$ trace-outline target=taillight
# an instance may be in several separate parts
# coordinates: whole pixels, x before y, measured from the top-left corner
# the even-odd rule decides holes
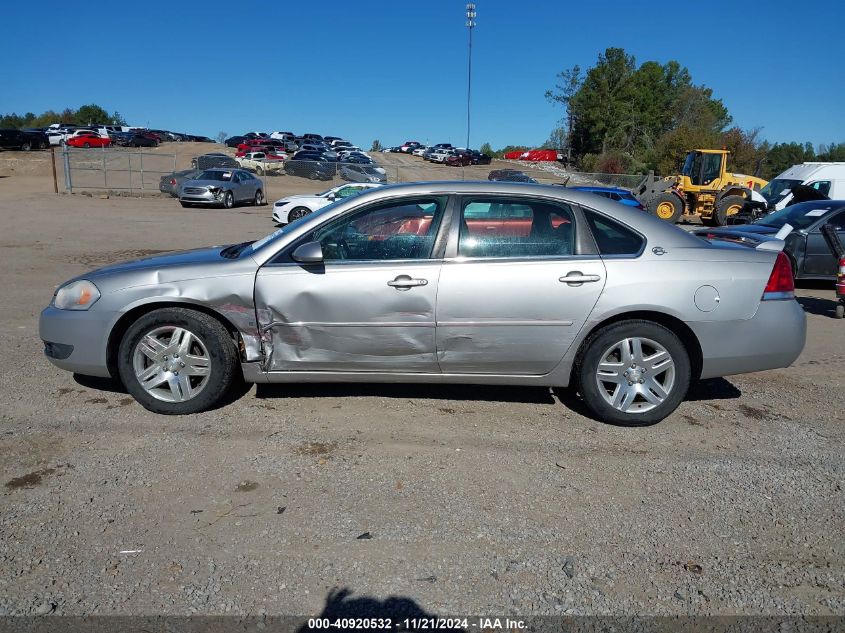
[[[170,182],[171,185],[176,185],[176,181],[175,179],[171,179]]]
[[[762,300],[794,299],[794,281],[791,264],[787,255],[782,251],[777,254],[776,260],[763,294]]]

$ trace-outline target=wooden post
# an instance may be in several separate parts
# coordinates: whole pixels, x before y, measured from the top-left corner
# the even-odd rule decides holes
[[[52,173],[54,188],[54,193],[58,194],[57,176],[57,172],[55,162],[55,147],[51,145],[50,150],[51,148],[51,161]]]

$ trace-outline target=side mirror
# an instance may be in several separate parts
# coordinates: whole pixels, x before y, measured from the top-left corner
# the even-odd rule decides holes
[[[291,256],[294,261],[305,264],[310,264],[323,263],[324,259],[321,242],[316,241],[303,244],[295,249]]]
[[[336,200],[336,198],[337,198],[335,193],[332,193],[327,196],[327,200],[332,201]]]

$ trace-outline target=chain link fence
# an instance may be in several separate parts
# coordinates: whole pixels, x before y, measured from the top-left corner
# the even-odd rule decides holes
[[[60,154],[64,173],[65,187],[68,192],[99,190],[108,192],[136,194],[141,195],[147,192],[158,192],[161,176],[176,171],[176,155],[132,150],[125,148],[80,149],[65,147]]]
[[[236,160],[246,169],[261,177],[269,186],[275,184],[285,189],[301,187],[303,192],[357,182],[372,183],[392,183],[453,180],[480,181],[495,180],[533,182],[574,186],[607,186],[634,189],[644,176],[637,174],[611,174],[575,172],[560,164],[494,159],[491,164],[463,166],[429,162],[418,156],[372,153],[373,163],[266,159],[260,158],[239,159],[222,152],[218,154],[205,154],[199,169],[218,163],[208,161],[215,157],[225,158],[225,168],[233,168]],[[63,168],[66,191],[100,191],[133,195],[163,192],[168,188],[159,184],[168,179],[176,191],[188,179],[197,177],[201,171],[184,169],[177,172],[177,154],[143,151],[126,148],[90,149],[63,148],[60,158]],[[196,166],[196,157],[190,162]]]

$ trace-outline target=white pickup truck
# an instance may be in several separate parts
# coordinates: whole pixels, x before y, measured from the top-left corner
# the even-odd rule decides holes
[[[282,170],[284,166],[284,161],[287,157],[285,154],[268,156],[265,152],[248,152],[242,157],[235,158],[242,168],[254,170],[257,174],[262,175],[268,172],[278,172]]]

